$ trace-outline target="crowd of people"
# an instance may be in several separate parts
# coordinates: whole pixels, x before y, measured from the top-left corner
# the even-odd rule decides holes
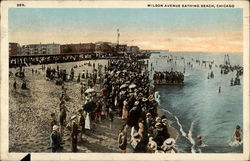
[[[94,90],[94,86],[81,83],[81,97],[84,101],[84,105],[78,110],[79,115],[74,115],[70,117],[70,122],[66,124],[67,110],[65,103],[67,100],[67,91],[62,83],[62,93],[60,107],[59,124],[55,118],[55,114],[51,114],[51,151],[56,152],[60,151],[62,139],[65,127],[71,132],[72,152],[77,152],[77,140],[82,138],[82,136],[86,130],[90,130],[92,128],[91,121],[100,122],[104,119],[108,118],[110,122],[110,128],[112,131],[112,124],[114,117],[118,117],[124,120],[125,124],[122,126],[118,136],[118,146],[121,152],[126,152],[127,146],[131,146],[134,152],[144,153],[149,152],[149,153],[158,152],[174,152],[174,148],[175,140],[170,137],[168,130],[169,125],[166,116],[158,116],[157,109],[158,104],[153,95],[154,93],[154,86],[149,83],[148,75],[144,71],[148,69],[144,61],[138,61],[126,59],[124,60],[110,60],[108,66],[105,70],[101,84],[101,91]]]
[[[61,86],[61,94],[59,98],[60,102],[57,112],[51,113],[50,128],[50,146],[51,152],[61,152],[63,148],[63,144],[66,131],[70,132],[71,144],[71,148],[72,152],[78,152],[77,145],[81,141],[85,133],[93,128],[92,121],[100,123],[104,120],[108,119],[110,123],[110,130],[113,130],[112,124],[116,116],[122,119],[126,122],[122,125],[118,135],[118,147],[121,153],[126,153],[129,145],[135,153],[173,153],[178,152],[175,147],[175,139],[170,137],[168,118],[164,115],[160,117],[157,111],[158,103],[155,98],[154,93],[154,86],[150,82],[148,72],[148,64],[144,60],[128,59],[110,59],[107,66],[104,67],[104,73],[100,72],[102,67],[98,63],[97,70],[93,62],[93,71],[84,70],[77,75],[74,69],[78,66],[75,66],[68,71],[65,69],[60,69],[58,64],[56,68],[42,66],[42,70],[48,80],[55,80],[56,84]],[[79,105],[80,108],[74,111],[75,115],[69,116],[69,110],[66,104],[70,99],[65,86],[65,82],[76,80],[80,85],[80,98],[84,101],[83,105]],[[156,84],[183,84],[184,80],[184,74],[180,72],[154,72],[153,79]],[[240,85],[239,76],[231,80],[231,85]],[[25,72],[21,65],[20,70],[15,76],[25,77]],[[203,144],[201,136],[197,136],[197,140],[199,140],[199,144]],[[208,73],[208,78],[214,78],[213,72]],[[38,71],[32,69],[32,74],[38,74]],[[14,80],[13,88],[17,89],[17,84]],[[98,77],[99,83],[98,89],[96,86]],[[219,87],[219,93],[221,93],[221,87]],[[237,137],[240,135],[236,133]]]
[[[231,86],[240,85],[241,83],[240,84],[240,80],[239,76],[235,76],[237,77],[231,79],[230,84]]]
[[[236,76],[239,76],[243,75],[243,67],[239,65],[233,65],[235,66],[229,65],[221,65],[219,66],[221,69],[221,74],[229,74],[227,73],[236,71]]]
[[[155,84],[182,84],[184,83],[184,74],[180,72],[174,71],[176,72],[171,71],[171,72],[166,71],[164,72],[155,72],[153,76],[153,77]]]
[[[104,53],[101,55],[100,55],[93,53],[87,53],[89,54],[83,53],[73,53],[72,54],[68,54],[48,55],[32,55],[14,56],[10,56],[9,62],[9,66],[10,68],[14,67],[27,66],[34,65],[49,64],[60,63],[69,62],[73,62],[87,60],[101,59],[110,58],[114,56],[118,56],[113,53]],[[139,59],[147,58],[149,57],[147,53],[142,54],[138,55],[138,54],[131,53],[130,56],[133,57],[141,58]],[[122,54],[121,57],[123,57]]]
[[[27,57],[16,57],[10,58],[9,66],[12,67],[28,66],[33,65],[49,64],[56,63],[69,62],[85,60],[85,58],[80,56],[81,55],[67,55],[69,56],[61,55],[56,55],[54,56],[47,56]]]
[[[120,133],[118,137],[118,141],[121,152],[126,152],[127,141],[129,138],[129,142],[133,150],[138,153],[152,152],[156,152],[160,151],[165,152],[170,152],[174,147],[174,141],[170,141],[167,139],[174,140],[169,138],[170,136],[168,132],[168,122],[166,116],[159,117],[157,112],[157,108],[158,104],[153,95],[154,91],[154,86],[149,83],[149,78],[145,71],[147,70],[147,65],[146,67],[144,61],[127,60],[113,61],[111,60],[109,64],[108,70],[105,75],[103,84],[105,88],[104,96],[105,95],[110,98],[109,105],[114,111],[118,111],[118,114],[121,118],[126,120],[126,124],[121,128]],[[128,133],[130,129],[130,136]]]

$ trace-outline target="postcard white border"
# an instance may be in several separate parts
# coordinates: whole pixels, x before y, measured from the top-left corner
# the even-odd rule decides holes
[[[244,152],[239,154],[229,153],[193,154],[142,154],[129,154],[107,153],[57,153],[59,154],[51,153],[32,153],[32,159],[37,161],[42,160],[118,160],[192,160],[249,160],[249,7],[249,1],[136,1],[85,1],[15,1],[3,1],[1,4],[1,58],[0,56],[1,64],[1,103],[1,135],[0,139],[1,145],[1,156],[0,160],[20,160],[28,153],[9,153],[8,132],[9,101],[8,73],[9,73],[8,64],[8,8],[17,8],[16,4],[21,3],[25,4],[26,8],[147,8],[147,3],[156,4],[234,4],[238,8],[243,8],[244,47],[244,85],[243,102],[244,100],[243,109],[244,143]]]

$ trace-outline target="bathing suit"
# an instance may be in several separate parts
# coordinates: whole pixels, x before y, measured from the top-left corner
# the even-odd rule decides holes
[[[241,135],[239,131],[235,131],[236,140],[240,142],[241,142]]]

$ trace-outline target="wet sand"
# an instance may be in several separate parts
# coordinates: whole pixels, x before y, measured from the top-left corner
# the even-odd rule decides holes
[[[25,72],[27,80],[27,90],[21,90],[21,81],[18,77],[16,80],[18,85],[16,92],[13,89],[13,84],[14,78],[10,76],[9,105],[9,152],[49,152],[50,118],[50,113],[55,112],[58,119],[59,115],[59,107],[61,92],[61,86],[55,85],[55,81],[47,81],[45,75],[45,71],[42,71],[40,65],[25,68]],[[83,141],[78,143],[78,152],[119,152],[117,138],[120,128],[126,122],[117,116],[114,119],[112,130],[110,128],[108,119],[103,120],[101,123],[93,123],[93,127],[91,131],[87,131],[83,136]],[[72,114],[77,114],[77,110],[81,108],[83,104],[83,101],[80,97],[80,84],[76,82],[78,74],[85,70],[92,71],[93,67],[85,65],[83,64],[88,61],[76,62],[58,64],[61,69],[67,69],[68,73],[71,68],[77,64],[81,66],[81,67],[74,68],[75,72],[75,80],[70,82],[66,82],[65,86],[67,89],[67,93],[70,98],[71,99],[65,104],[69,111],[67,114],[67,123]],[[66,130],[62,141],[64,142],[62,152],[71,152],[71,144],[69,132],[70,131]],[[174,128],[170,127],[170,136],[175,138],[178,136],[178,132]],[[101,60],[97,61],[90,61],[96,63],[96,69],[97,67],[97,62],[103,65],[107,64],[107,60]],[[31,68],[37,69],[40,74],[32,74]],[[132,152],[132,148],[128,145],[127,151]],[[56,67],[57,64],[47,65],[48,66]],[[16,69],[9,69],[15,74]],[[160,115],[164,111],[159,110]],[[97,85],[95,88],[99,88]]]

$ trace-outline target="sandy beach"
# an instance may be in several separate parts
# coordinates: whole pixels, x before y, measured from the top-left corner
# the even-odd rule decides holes
[[[16,77],[17,85],[17,90],[13,92],[13,85],[14,77],[10,77],[9,86],[10,86],[9,95],[9,152],[49,152],[50,118],[50,114],[54,112],[58,119],[58,115],[61,92],[61,86],[55,85],[55,81],[46,80],[45,71],[42,72],[41,65],[26,67],[25,70],[28,90],[21,90],[21,80]],[[111,153],[119,152],[117,139],[120,128],[126,122],[117,116],[115,116],[112,129],[109,128],[109,119],[102,120],[101,124],[93,122],[93,127],[91,131],[87,131],[83,136],[83,141],[78,143],[78,152],[107,152]],[[86,61],[82,62],[78,62],[55,64],[47,65],[47,66],[55,67],[59,64],[60,69],[67,69],[67,72],[76,65],[79,67],[75,68],[75,81],[65,82],[65,86],[67,89],[67,93],[70,98],[70,100],[65,104],[69,111],[67,115],[67,122],[72,115],[76,114],[77,110],[81,108],[83,104],[80,93],[80,83],[76,82],[78,74],[85,70],[92,71],[93,67],[85,64],[90,61]],[[63,139],[63,148],[62,152],[71,152],[70,132],[66,129]],[[177,139],[178,134],[177,130],[169,126],[170,137]],[[97,64],[107,65],[107,60],[91,61],[91,65],[94,61],[97,67]],[[159,116],[163,115],[163,110],[158,109]],[[127,146],[127,152],[132,152],[131,146]],[[32,68],[39,72],[36,74],[32,74]],[[14,73],[17,69],[10,68],[10,71]],[[94,88],[99,89],[98,85]]]

